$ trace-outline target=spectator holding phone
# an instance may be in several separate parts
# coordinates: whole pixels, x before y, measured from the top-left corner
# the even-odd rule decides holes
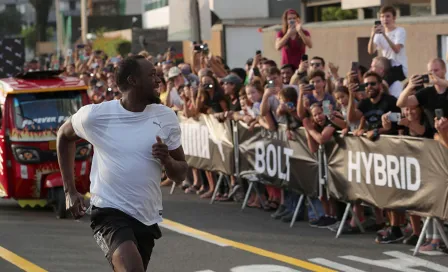
[[[382,115],[389,112],[396,113],[400,113],[400,109],[396,105],[396,98],[390,95],[383,93],[382,79],[381,76],[374,72],[370,71],[364,75],[364,82],[368,98],[361,100],[358,104],[356,109],[354,100],[355,92],[359,89],[359,85],[354,83],[349,85],[349,91],[350,97],[349,101],[347,118],[350,123],[361,122],[358,130],[353,133],[357,136],[360,136],[366,133],[368,138],[372,140],[376,140],[380,134],[397,134],[397,123],[394,124],[391,129],[382,128]]]
[[[297,111],[298,115],[301,119],[305,118],[310,114],[307,111],[312,104],[317,103],[323,103],[323,101],[329,101],[331,105],[331,111],[336,110],[336,102],[330,94],[325,91],[326,81],[325,76],[325,72],[321,70],[315,70],[309,74],[309,79],[310,85],[300,85],[300,89],[298,105]]]
[[[312,48],[312,44],[310,34],[308,31],[303,29],[300,17],[296,11],[292,9],[287,9],[284,13],[282,17],[283,22],[281,31],[277,33],[277,37],[275,47],[277,50],[281,50],[282,54],[282,65],[289,64],[293,65],[294,67],[298,67],[301,61],[303,55],[306,51],[306,47]]]
[[[419,105],[423,107],[430,123],[431,127],[435,129],[435,124],[434,122],[435,118],[440,119],[448,117],[448,82],[445,78],[446,70],[446,64],[441,58],[435,58],[428,63],[428,75],[413,75],[411,78],[407,87],[401,94],[397,102],[397,106],[401,108],[410,107],[414,107]],[[434,86],[429,86],[416,92],[423,84],[427,84],[429,83]]]
[[[395,22],[396,20],[397,12],[395,8],[391,6],[385,6],[380,9],[380,21],[376,21],[371,33],[371,35],[368,46],[368,53],[372,55],[379,49],[380,49],[383,56],[391,60],[392,66],[401,66],[402,74],[398,79],[403,80],[407,77],[408,71],[408,64],[405,45],[406,39],[406,30],[402,27],[397,27]]]

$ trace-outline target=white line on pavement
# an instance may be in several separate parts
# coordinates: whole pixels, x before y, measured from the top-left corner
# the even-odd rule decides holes
[[[307,260],[317,264],[341,271],[348,272],[366,272],[363,270],[357,269],[346,265],[335,262],[322,258],[312,258],[314,259],[309,259]]]

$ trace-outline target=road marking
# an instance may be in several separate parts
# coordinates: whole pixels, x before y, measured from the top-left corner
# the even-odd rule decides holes
[[[0,258],[2,258],[21,269],[25,271],[40,272],[48,272],[48,271],[30,262],[25,259],[6,249],[0,246]]]
[[[373,260],[356,256],[351,255],[345,256],[338,256],[341,258],[369,265],[381,267],[396,271],[417,272],[423,272],[415,267],[424,267],[432,270],[441,272],[448,271],[448,267],[447,267],[419,258],[397,251],[388,251],[382,253],[395,258],[393,259]]]
[[[335,262],[322,258],[315,258],[311,259],[307,259],[310,261],[316,263],[320,265],[324,265],[325,266],[330,267],[339,271],[350,272],[366,272],[363,270],[357,269],[346,265]]]
[[[329,269],[312,263],[273,252],[252,246],[238,242],[233,241],[205,232],[189,227],[167,219],[164,219],[163,223],[159,226],[167,226],[174,229],[179,230],[176,232],[182,231],[182,235],[183,234],[197,238],[197,236],[201,236],[203,239],[212,240],[216,243],[223,244],[245,251],[258,255],[276,260],[285,263],[312,271],[327,272],[336,272],[335,270]]]
[[[441,256],[446,255],[446,254],[440,251],[418,251],[419,254],[431,256]],[[413,247],[412,249],[410,249],[408,250],[412,252],[414,251]]]

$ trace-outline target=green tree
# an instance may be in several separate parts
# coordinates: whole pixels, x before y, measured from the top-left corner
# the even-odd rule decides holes
[[[29,0],[31,5],[34,7],[36,14],[36,24],[37,40],[35,41],[48,41],[49,38],[47,34],[48,18],[49,13],[54,1],[52,0]]]
[[[110,57],[117,56],[115,55],[121,54],[122,56],[126,56],[131,50],[131,44],[129,41],[119,38],[112,38],[98,37],[93,43],[93,49],[96,50],[101,50],[107,54]]]
[[[33,49],[35,49],[36,44],[38,40],[38,34],[35,26],[32,26],[22,29],[21,34],[25,41],[26,48],[27,47]],[[49,26],[46,30],[46,37],[49,39],[53,38],[54,33],[54,29],[50,27]]]
[[[22,14],[17,10],[15,5],[7,5],[5,9],[1,12],[0,13],[0,36],[2,36],[19,35],[21,31],[22,21]]]
[[[346,20],[350,20],[357,19],[357,11],[356,9],[348,10],[344,10],[340,7],[330,6],[332,7],[326,7],[322,8],[322,21],[333,21]]]

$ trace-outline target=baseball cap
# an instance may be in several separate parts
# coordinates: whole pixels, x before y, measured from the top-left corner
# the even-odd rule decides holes
[[[170,69],[168,73],[168,79],[170,79],[178,76],[183,73],[181,71],[178,67],[177,67],[174,67],[170,68]]]
[[[240,84],[242,83],[241,79],[237,76],[233,74],[230,74],[228,75],[221,80],[222,82],[227,83],[231,83],[236,84],[234,85]]]

